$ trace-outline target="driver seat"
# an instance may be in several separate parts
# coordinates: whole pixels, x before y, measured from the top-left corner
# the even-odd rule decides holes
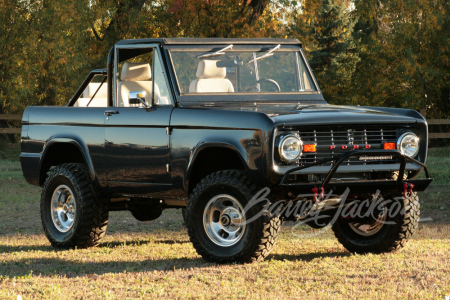
[[[130,92],[135,91],[142,91],[146,92],[144,99],[147,104],[151,104],[152,90],[151,69],[149,63],[137,63],[125,62],[122,68],[121,77],[122,81],[118,83],[118,103],[120,107],[139,107],[141,104],[130,104],[128,96]],[[155,104],[159,104],[160,94],[160,90],[156,83],[154,85],[155,89],[154,94],[155,100]]]
[[[196,74],[197,79],[191,82],[189,88],[189,93],[229,93],[234,92],[234,88],[230,80],[226,79],[226,67],[217,67],[216,64],[217,60],[203,60],[199,63]]]

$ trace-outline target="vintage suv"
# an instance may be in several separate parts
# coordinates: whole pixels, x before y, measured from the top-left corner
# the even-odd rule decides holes
[[[105,233],[109,211],[128,210],[140,221],[155,220],[166,208],[182,208],[190,239],[197,251],[204,259],[214,262],[251,262],[266,258],[274,244],[283,220],[303,221],[317,229],[331,224],[337,238],[349,251],[361,253],[393,251],[403,247],[418,226],[419,212],[418,191],[423,191],[432,181],[424,164],[427,156],[427,122],[415,110],[375,107],[334,106],[326,103],[305,58],[300,42],[295,39],[274,39],[168,38],[123,40],[114,45],[109,54],[106,69],[93,70],[67,104],[61,107],[27,107],[23,116],[21,159],[23,174],[30,184],[42,186],[41,217],[45,233],[54,247],[65,248],[97,246]],[[427,178],[416,178],[424,168]]]

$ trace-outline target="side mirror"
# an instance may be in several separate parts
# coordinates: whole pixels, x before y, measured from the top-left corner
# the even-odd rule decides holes
[[[128,96],[129,104],[140,104],[139,108],[140,107],[151,108],[151,106],[146,103],[145,98],[146,92],[144,91],[131,91],[133,92],[129,92]]]

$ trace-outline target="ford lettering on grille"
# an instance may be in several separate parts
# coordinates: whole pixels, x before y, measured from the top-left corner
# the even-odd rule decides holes
[[[299,128],[298,133],[304,144],[308,144],[312,143],[316,145],[317,152],[313,153],[304,153],[299,161],[299,165],[306,165],[318,162],[324,160],[337,157],[347,152],[355,150],[382,149],[385,142],[397,142],[397,129],[387,125],[384,126],[343,126],[333,129],[324,127],[313,129],[305,129]],[[396,159],[391,156],[379,156],[375,158],[361,159],[357,157],[351,157],[343,164],[352,165],[379,164],[388,164],[395,163]],[[323,165],[332,165],[334,162],[328,162]]]

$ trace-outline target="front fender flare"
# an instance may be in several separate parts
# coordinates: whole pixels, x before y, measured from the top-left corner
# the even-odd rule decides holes
[[[237,147],[231,143],[221,142],[205,142],[200,145],[196,147],[191,156],[188,165],[186,175],[186,180],[185,182],[186,186],[190,179],[195,161],[198,156],[201,152],[210,148],[226,148],[232,151],[239,157],[242,164],[248,170],[248,164],[245,158],[247,158],[247,153],[240,143],[238,147]]]

